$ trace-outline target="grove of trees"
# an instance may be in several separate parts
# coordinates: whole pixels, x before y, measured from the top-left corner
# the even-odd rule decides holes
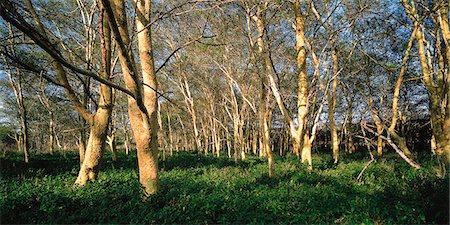
[[[79,154],[80,166],[73,186],[82,187],[99,176],[103,154],[111,152],[113,158],[136,151],[139,182],[147,197],[159,192],[158,163],[178,152],[187,151],[218,157],[227,157],[239,162],[255,155],[267,161],[268,178],[276,177],[276,160],[294,156],[306,164],[309,170],[314,170],[314,154],[331,154],[333,164],[338,164],[342,158],[357,152],[367,152],[371,157],[365,168],[389,151],[414,169],[422,169],[417,159],[418,154],[429,154],[439,165],[437,174],[444,177],[450,162],[450,55],[449,1],[399,0],[180,0],[175,1],[145,0],[0,0],[0,67],[0,103],[2,148],[22,152],[25,163],[42,154]]]

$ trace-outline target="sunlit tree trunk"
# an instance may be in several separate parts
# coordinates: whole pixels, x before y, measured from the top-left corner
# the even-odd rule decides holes
[[[403,151],[408,157],[411,153],[408,148],[406,142],[406,138],[399,135],[395,130],[397,123],[399,111],[398,107],[398,103],[401,86],[403,82],[403,76],[405,72],[406,66],[407,61],[410,53],[417,29],[415,28],[411,36],[404,54],[403,60],[402,61],[400,70],[395,87],[392,102],[392,109],[391,107],[392,113],[391,124],[388,129],[388,131],[392,139],[396,142],[399,149]]]
[[[78,142],[80,165],[83,163],[85,157],[85,153],[87,148],[87,141],[86,139],[87,135],[86,128],[88,124],[88,122],[84,117],[80,115],[79,118],[79,125],[81,129],[80,130],[79,135]],[[82,107],[87,108],[88,106],[90,91],[90,78],[84,78],[86,79],[81,79],[83,80],[83,84],[82,86],[83,92],[81,96],[81,101]]]
[[[353,139],[353,132],[354,130],[352,121],[353,115],[353,107],[352,103],[348,103],[347,112],[348,120],[346,126],[346,135],[345,133],[346,138],[347,152],[349,153],[353,153],[357,150],[356,149]]]
[[[201,151],[202,145],[202,141],[201,143],[199,131],[197,125],[197,116],[196,114],[194,100],[191,93],[189,84],[188,84],[187,80],[184,76],[182,81],[181,79],[180,81],[179,88],[183,94],[186,105],[192,120],[193,134],[194,132],[195,150],[197,151]]]
[[[92,24],[95,12],[95,10],[88,10],[88,2],[80,0],[76,0],[77,4],[80,10],[80,17],[83,25],[84,31],[85,40],[84,51],[84,58],[86,65],[86,70],[91,70],[92,66],[94,45],[96,33],[93,28]],[[78,147],[79,147],[80,166],[82,164],[84,159],[87,146],[87,139],[86,141],[87,133],[85,128],[89,123],[83,116],[79,116],[79,124],[82,129],[80,129],[80,134]],[[89,98],[91,91],[91,77],[85,77],[83,78],[79,78],[82,83],[82,88],[81,103],[84,108],[88,109]]]
[[[84,131],[80,131],[80,133],[77,143],[78,141],[79,162],[81,166],[82,162],[83,163],[85,156],[86,146],[85,133]],[[83,127],[85,124],[86,123],[83,123]],[[85,129],[83,128],[82,128],[83,130]],[[81,126],[81,121],[80,124]]]
[[[335,120],[336,102],[337,101],[336,97],[337,93],[338,69],[338,58],[334,41],[334,37],[330,42],[332,60],[333,62],[333,68],[332,87],[330,92],[329,90],[327,95],[328,107],[328,115],[330,126],[332,148],[334,163],[337,163],[339,158],[339,147],[340,141],[337,133],[337,129]]]
[[[106,133],[108,128],[110,111],[111,111],[111,105],[108,109],[99,109],[95,114],[93,121],[91,122],[90,133],[88,141],[84,160],[82,164],[77,178],[75,184],[79,186],[84,186],[87,182],[95,179],[98,175],[100,162],[103,154],[103,150],[105,145]]]
[[[168,130],[169,134],[168,132],[169,138],[169,153],[171,157],[173,154],[174,145],[173,144],[174,140],[173,137],[173,133],[171,123],[171,117],[170,112],[171,111],[167,110],[167,116]]]
[[[269,57],[269,53],[265,45],[264,37],[265,29],[265,10],[261,9],[261,6],[258,6],[256,16],[253,16],[253,20],[255,21],[258,33],[257,43],[258,45],[258,52],[260,56],[264,59],[264,65],[261,70],[263,74],[260,75],[260,82],[261,86],[260,90],[259,115],[259,119],[261,139],[260,151],[262,151],[263,155],[267,155],[269,172],[269,177],[275,177],[275,163],[272,150],[270,144],[270,134],[272,119],[272,114],[270,104],[270,98],[271,94],[268,89],[267,74],[272,72],[272,63]],[[267,8],[267,1],[266,4]]]
[[[40,87],[42,94],[39,94],[38,97],[43,106],[45,107],[48,113],[49,117],[49,123],[48,121],[49,128],[48,132],[49,136],[49,140],[48,145],[49,154],[52,155],[54,154],[55,144],[55,120],[53,110],[54,110],[50,103],[49,99],[46,97],[44,84],[45,83],[41,82]]]
[[[379,135],[377,138],[377,152],[378,156],[381,156],[383,153],[383,149],[384,145],[383,140],[381,137],[382,133],[383,135],[384,128],[380,118],[379,117],[375,108],[373,101],[372,91],[370,90],[368,103],[372,117],[376,126],[376,130]],[[370,84],[368,80],[367,82],[370,89]]]
[[[332,72],[333,70],[331,81],[332,81],[331,90],[327,91],[326,95],[328,106],[328,115],[331,137],[331,143],[334,163],[337,163],[339,158],[339,147],[340,141],[337,133],[337,129],[335,119],[337,88],[339,70],[339,64],[336,44],[337,38],[337,31],[332,31],[333,26],[334,28],[332,20],[327,20],[326,22],[322,22],[322,25],[326,30],[328,34],[329,38],[329,45],[331,50],[332,68]],[[311,10],[315,15],[317,20],[322,21],[322,19],[315,7],[314,2],[311,2]],[[316,73],[320,73],[318,60],[314,52],[312,52]],[[331,18],[331,13],[328,7],[328,3],[325,1],[324,5],[328,18]],[[319,85],[324,89],[329,89],[328,88],[328,81],[327,83],[327,87],[325,88],[323,84]],[[311,47],[309,48],[312,50],[314,49]]]
[[[124,140],[125,154],[128,155],[130,151],[131,145],[130,147],[130,142],[128,134],[127,123],[126,119],[125,118],[125,114],[121,108],[121,116],[122,130],[124,134]]]
[[[28,119],[27,110],[24,102],[24,98],[22,84],[22,79],[23,75],[19,69],[16,69],[15,78],[10,68],[7,72],[9,78],[11,87],[14,93],[17,106],[19,110],[20,119],[21,135],[20,133],[21,138],[18,144],[18,150],[20,151],[22,147],[24,156],[24,160],[27,164],[29,161],[29,144],[28,123]],[[13,55],[15,55],[15,49],[14,36],[12,28],[9,23],[10,39],[10,43]],[[6,58],[4,61],[7,62]]]
[[[439,63],[439,68],[441,72],[443,79],[443,84],[445,92],[444,93],[446,101],[443,102],[443,107],[445,104],[445,109],[443,125],[442,137],[440,141],[439,150],[438,148],[437,153],[443,156],[446,155],[447,159],[447,162],[450,162],[450,67],[450,38],[449,15],[450,5],[447,1],[447,4],[442,7],[438,10],[438,19],[442,34],[443,38],[442,48],[440,55],[442,58],[441,63]]]
[[[113,96],[111,87],[104,84],[100,84],[100,90],[99,105],[97,110],[95,113],[88,116],[84,116],[90,124],[90,132],[84,159],[79,172],[75,185],[80,186],[84,186],[87,182],[95,179],[98,175],[100,163],[105,145],[106,138],[112,110]],[[100,4],[100,30],[101,52],[101,77],[107,79],[111,79],[111,39],[110,26],[107,20],[102,4]],[[62,77],[63,73],[60,71],[62,79],[67,84],[66,77]],[[66,88],[67,92],[71,91]]]
[[[312,169],[311,144],[309,136],[306,132],[307,128],[308,100],[308,85],[306,67],[306,41],[304,33],[305,26],[304,22],[305,18],[301,10],[301,6],[299,0],[293,0],[293,7],[295,18],[295,23],[294,25],[296,36],[297,65],[299,69],[298,80],[298,91],[297,114],[297,124],[295,124],[284,105],[283,101],[279,92],[272,72],[268,72],[270,85],[273,95],[282,114],[289,127],[289,129],[292,139],[294,153],[302,157],[302,162],[307,161],[309,169]],[[266,61],[270,61],[269,57],[265,55]]]
[[[231,113],[226,106],[226,110],[229,116],[232,120],[233,128],[233,148],[234,152],[233,155],[235,161],[241,160],[245,160],[245,152],[244,150],[245,146],[243,134],[243,128],[244,124],[243,115],[245,113],[244,104],[239,104],[234,88],[233,83],[229,82],[230,97],[231,109]]]
[[[441,36],[438,31],[435,41],[436,46],[432,47],[439,53],[438,56],[437,70],[431,65],[432,57],[430,51],[431,47],[425,38],[425,26],[422,25],[423,22],[418,12],[415,1],[400,0],[404,8],[414,25],[415,33],[415,37],[417,41],[419,59],[422,71],[422,78],[428,93],[430,104],[430,113],[432,129],[432,145],[435,141],[435,152],[438,156],[445,157],[447,161],[450,161],[450,125],[449,91],[449,81],[450,71],[449,67],[450,61],[449,51],[450,45],[449,18],[448,19],[449,4],[445,1],[435,3],[440,4],[436,9],[437,18],[433,20],[440,29]],[[444,42],[441,44],[441,37]],[[443,56],[445,53],[445,61]]]
[[[108,8],[108,17],[110,18],[112,30],[114,31],[116,43],[119,47],[119,60],[121,65],[125,83],[127,87],[135,96],[128,96],[128,104],[129,116],[131,123],[137,150],[139,173],[139,181],[144,190],[146,196],[156,193],[158,189],[158,139],[157,135],[158,131],[157,112],[157,84],[154,66],[151,35],[150,20],[151,3],[149,0],[141,1],[137,0],[134,2],[136,13],[136,27],[139,32],[137,33],[141,68],[142,72],[142,82],[135,66],[135,61],[132,52],[128,51],[128,46],[131,44],[128,32],[127,20],[124,1],[119,0],[113,0],[110,9],[108,0],[101,0]]]
[[[213,99],[212,97],[210,102],[209,100],[210,111],[211,109],[211,115],[209,116],[211,127],[211,134],[213,142],[213,148],[212,146],[213,152],[213,154],[217,156],[218,157],[220,156],[221,144],[220,135],[220,131],[218,128],[217,122],[216,119],[216,110]]]
[[[209,150],[210,143],[209,142],[209,138],[207,125],[207,121],[205,121],[203,117],[200,120],[200,124],[202,129],[203,139],[204,146],[203,147],[203,152],[206,156],[208,154]]]
[[[167,139],[163,131],[163,125],[161,113],[161,105],[159,101],[157,103],[157,116],[158,130],[157,134],[158,140],[158,146],[162,146],[162,160],[164,160],[166,159],[167,149]],[[158,155],[159,153],[159,148],[158,150]]]
[[[151,4],[150,0],[136,0],[135,2],[137,6],[136,27],[138,31],[138,42],[143,81],[144,84],[143,89],[144,96],[143,100],[148,113],[149,121],[145,117],[140,121],[135,121],[135,126],[146,128],[141,134],[135,133],[136,138],[136,142],[139,143],[138,152],[139,175],[139,179],[147,194],[153,194],[157,192],[158,188],[158,153],[157,132],[158,128],[156,110],[157,112],[157,83],[154,65],[151,32],[151,28],[146,26],[150,23]]]
[[[182,145],[184,150],[187,150],[189,147],[188,141],[187,134],[184,124],[180,116],[181,115],[177,115],[178,117],[178,121],[180,122],[182,133],[183,131],[183,143]]]
[[[116,114],[114,114],[114,115],[111,122],[111,130],[110,135],[106,136],[106,142],[109,146],[112,156],[112,161],[117,161],[117,151],[116,132]]]
[[[54,128],[54,116],[52,111],[49,111],[49,152],[52,156],[54,152],[55,135]]]

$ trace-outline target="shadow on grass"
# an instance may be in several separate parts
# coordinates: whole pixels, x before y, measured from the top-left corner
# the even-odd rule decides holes
[[[46,154],[38,155],[34,155],[28,164],[24,162],[21,155],[13,153],[4,158],[0,158],[1,179],[20,179],[69,174],[76,176],[79,169],[79,160],[78,155],[57,155],[59,154],[51,155]],[[224,157],[217,158],[217,157],[201,155],[194,153],[179,153],[169,157],[164,161],[160,160],[160,170],[165,171],[169,171],[176,168],[183,169],[198,168],[208,166],[216,168],[233,167],[238,167],[244,169],[265,162],[257,158],[250,158],[245,161],[234,162],[234,161]],[[113,162],[109,154],[105,154],[101,163],[100,173],[118,169],[132,169],[137,170],[137,158],[135,154],[125,155],[120,153],[117,161]]]
[[[367,183],[380,181],[381,185],[358,184],[343,177],[322,173],[327,170],[339,170],[343,167],[320,169],[308,172],[305,167],[298,166],[297,161],[277,161],[277,176],[269,179],[265,172],[266,166],[264,161],[252,158],[243,163],[237,163],[227,159],[184,153],[169,158],[160,164],[164,171],[161,175],[160,192],[143,202],[140,198],[140,190],[136,175],[131,175],[135,169],[135,157],[125,160],[122,156],[118,162],[111,163],[106,156],[101,177],[84,188],[75,190],[71,189],[71,178],[64,177],[52,178],[53,174],[47,174],[51,178],[41,179],[36,184],[32,181],[2,182],[6,187],[0,188],[2,195],[0,203],[2,224],[15,223],[153,223],[208,224],[222,223],[229,224],[266,223],[270,224],[289,223],[348,223],[353,224],[370,223],[448,223],[448,182],[444,179],[433,179],[414,176],[404,185],[394,182],[398,180],[381,177],[379,181],[368,176]],[[44,160],[28,167],[15,167],[16,170],[31,168],[60,175],[67,165],[61,165],[59,170],[48,166],[43,162],[60,164],[65,161],[49,162]],[[78,166],[77,159],[70,159],[68,165]],[[62,179],[49,182],[49,179]]]
[[[236,162],[231,159],[225,157],[221,157],[217,158],[210,155],[205,155],[194,153],[179,153],[169,157],[164,161],[160,160],[160,169],[165,171],[169,171],[176,168],[179,169],[185,169],[205,167],[209,166],[220,169],[226,167],[238,167],[244,169],[266,162],[256,157],[250,157],[244,161],[240,161]]]

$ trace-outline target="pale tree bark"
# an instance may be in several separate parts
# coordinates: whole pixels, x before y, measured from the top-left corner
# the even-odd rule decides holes
[[[271,92],[270,92],[267,80],[268,73],[272,73],[272,64],[269,57],[269,53],[267,49],[266,44],[264,40],[265,26],[265,9],[261,9],[261,5],[258,5],[256,15],[252,17],[256,24],[258,35],[257,41],[258,47],[258,52],[264,60],[264,65],[261,70],[262,74],[259,75],[261,88],[260,89],[259,115],[259,119],[261,139],[260,151],[262,152],[262,155],[267,155],[268,163],[268,167],[269,177],[275,177],[275,163],[274,159],[273,152],[270,145],[270,133],[272,122],[272,110],[270,104],[270,100]],[[268,2],[266,1],[263,7],[267,7]]]
[[[298,125],[296,133],[297,133],[296,138],[292,138],[299,144],[303,143],[301,156],[303,161],[307,160],[309,168],[312,169],[311,144],[309,138],[306,138],[308,134],[304,132],[307,128],[308,101],[308,85],[306,67],[306,39],[304,34],[305,26],[305,19],[303,14],[301,10],[300,2],[298,0],[294,0],[295,29],[296,33],[296,41],[297,61],[297,65],[299,69],[298,82],[298,101],[297,105],[298,109],[297,114],[298,120],[297,118]],[[304,136],[306,139],[303,141],[300,139]]]
[[[198,119],[196,109],[196,105],[191,91],[191,87],[188,81],[183,65],[183,60],[178,52],[176,52],[176,46],[171,42],[167,40],[167,43],[174,53],[175,59],[179,62],[178,69],[181,77],[176,80],[170,79],[173,82],[183,95],[185,104],[192,121],[192,129],[194,137],[195,150],[200,152],[202,148],[202,144],[198,127]]]
[[[246,97],[246,87],[241,88],[240,86],[233,77],[234,72],[233,68],[225,66],[216,62],[221,70],[228,78],[229,94],[228,98],[225,98],[225,101],[231,104],[231,111],[225,103],[224,108],[232,122],[233,126],[233,149],[234,151],[233,156],[236,161],[241,160],[245,160],[246,156],[246,146],[244,134],[245,119],[247,111],[247,106],[250,106],[255,113],[257,113],[253,105]],[[223,54],[224,61],[228,61],[229,59],[227,55]],[[224,51],[229,52],[230,50],[227,46]]]
[[[111,87],[104,84],[100,84],[100,90],[99,105],[97,111],[86,118],[90,125],[90,133],[85,154],[85,157],[81,166],[75,185],[80,186],[84,186],[89,181],[96,179],[99,171],[99,167],[105,145],[106,138],[112,110],[113,102],[113,95]],[[100,2],[100,30],[101,52],[101,77],[108,80],[111,80],[111,39],[110,26],[102,4]]]
[[[333,71],[332,86],[331,91],[329,91],[327,95],[328,107],[328,119],[329,117],[331,136],[332,148],[334,163],[337,163],[339,158],[339,147],[340,141],[337,133],[337,129],[335,119],[336,103],[337,99],[336,94],[337,96],[337,85],[338,77],[337,79],[338,73],[338,59],[334,38],[330,41],[331,52],[333,63]]]
[[[271,89],[280,110],[287,124],[288,124],[293,143],[295,154],[300,155],[303,162],[307,160],[309,169],[312,170],[311,143],[311,139],[307,131],[308,99],[308,93],[309,85],[307,80],[306,63],[306,40],[304,32],[305,28],[305,17],[302,12],[301,5],[299,0],[293,0],[293,7],[295,19],[293,26],[295,30],[296,38],[297,65],[299,69],[298,80],[298,91],[297,95],[298,99],[297,104],[297,124],[295,124],[284,104],[275,81],[272,69],[268,70],[267,72]],[[265,53],[266,66],[271,64],[269,55]]]
[[[37,95],[41,103],[46,109],[49,115],[49,142],[48,144],[50,156],[54,154],[55,144],[55,121],[54,114],[53,110],[54,110],[50,102],[45,93],[45,89],[44,84],[41,80],[40,85],[40,90],[41,94]]]
[[[77,143],[78,144],[79,160],[80,165],[82,165],[83,162],[85,157],[86,147],[86,141],[84,129],[80,132],[80,134]],[[79,124],[84,126],[85,124],[86,123],[81,121]],[[84,119],[83,120],[84,122]]]
[[[129,155],[130,150],[131,146],[130,147],[130,142],[128,134],[127,124],[127,120],[126,120],[124,111],[122,108],[120,109],[121,117],[122,130],[124,134],[124,140],[125,154],[128,155]]]
[[[350,154],[355,152],[356,151],[356,147],[354,143],[353,138],[354,127],[352,122],[353,118],[353,108],[354,94],[352,93],[348,93],[347,88],[344,83],[344,85],[342,85],[343,89],[343,90],[347,104],[347,113],[343,130],[345,137],[346,152],[350,153]]]
[[[209,147],[210,145],[209,141],[208,128],[207,121],[205,117],[201,117],[200,122],[200,124],[202,129],[203,139],[204,147],[203,151],[204,155],[208,155],[209,151]]]
[[[157,103],[157,116],[158,130],[157,134],[158,140],[158,146],[162,146],[162,160],[164,161],[166,160],[167,142],[166,138],[163,132],[163,126],[161,112],[161,105],[159,101]],[[159,153],[159,150],[158,151]]]
[[[86,138],[87,134],[86,129],[83,127],[87,127],[88,123],[84,117],[80,115],[79,118],[79,126],[83,128],[84,129],[80,129],[80,131],[78,141],[78,147],[79,155],[80,165],[82,164],[84,160],[87,147],[87,142]],[[89,100],[90,86],[90,78],[85,78],[80,80],[84,81],[82,86],[83,92],[81,96],[81,103],[84,108],[88,107]]]
[[[446,155],[448,163],[450,160],[450,67],[450,38],[449,17],[450,3],[447,2],[446,5],[442,6],[438,11],[438,19],[442,34],[444,43],[442,43],[441,53],[442,61],[439,65],[440,70],[443,78],[444,93],[446,101],[443,102],[443,107],[445,111],[444,115],[443,128],[443,132],[440,145],[437,153],[441,155]]]
[[[184,97],[184,100],[187,108],[192,120],[192,125],[194,137],[196,151],[200,151],[202,147],[202,144],[197,124],[197,115],[196,113],[194,100],[190,90],[190,87],[184,72],[180,71],[181,72],[183,76],[176,85],[180,90]],[[181,66],[180,69],[181,71]]]
[[[233,123],[233,141],[234,157],[235,161],[239,160],[240,159],[245,159],[245,154],[243,150],[243,148],[242,126],[243,126],[240,114],[240,109],[235,92],[234,88],[231,82],[229,83],[230,89],[230,96],[232,108],[231,112],[231,116]]]
[[[369,108],[371,114],[373,119],[376,126],[376,131],[379,135],[377,137],[377,152],[378,156],[381,156],[383,153],[383,149],[384,145],[383,140],[380,135],[382,135],[384,130],[384,127],[376,109],[374,105],[372,90],[371,91],[370,82],[368,78],[367,79],[367,85],[369,88],[368,104]],[[380,105],[382,105],[381,102]]]
[[[117,148],[115,132],[117,132],[114,130],[116,129],[112,130],[109,136],[107,136],[107,141],[106,141],[109,146],[110,152],[111,150],[112,157],[112,161],[117,161]]]
[[[117,115],[116,113],[112,116],[110,130],[111,130],[109,135],[106,136],[106,142],[108,145],[112,155],[112,161],[117,161],[117,150],[116,131],[116,127]]]
[[[136,12],[136,27],[139,32],[137,35],[142,74],[142,82],[135,66],[134,54],[126,48],[131,44],[128,28],[124,2],[120,0],[112,0],[111,3],[107,0],[102,0],[107,10],[111,25],[119,51],[119,58],[126,86],[135,96],[128,96],[128,110],[137,150],[139,173],[139,180],[146,197],[157,192],[159,187],[158,180],[158,139],[157,134],[158,130],[157,115],[157,81],[154,66],[151,33],[151,29],[148,25],[150,20],[151,4],[150,0],[137,0],[133,2]]]
[[[407,14],[413,23],[415,32],[415,38],[417,41],[419,59],[422,71],[422,78],[428,93],[430,104],[430,113],[432,128],[432,145],[435,140],[435,149],[431,148],[438,156],[446,158],[448,163],[450,160],[450,125],[449,91],[449,79],[450,73],[449,64],[450,42],[449,21],[448,17],[449,5],[448,1],[439,1],[434,4],[432,10],[434,10],[433,14],[437,14],[437,19],[434,19],[437,26],[439,26],[441,35],[437,35],[435,41],[436,46],[432,46],[439,52],[437,67],[437,71],[431,64],[433,60],[430,51],[430,46],[425,37],[425,26],[422,24],[425,17],[420,15],[418,11],[414,0],[410,1],[400,0]],[[440,43],[441,36],[444,42]],[[443,56],[445,53],[445,61]],[[440,56],[442,61],[439,61]],[[442,46],[437,46],[439,44]]]
[[[220,156],[221,144],[220,136],[220,132],[218,128],[217,121],[215,120],[216,116],[216,108],[214,102],[214,97],[210,93],[208,98],[209,100],[209,108],[211,111],[210,115],[207,117],[209,117],[209,121],[211,128],[212,147],[212,153],[218,157]]]
[[[176,116],[178,117],[178,121],[180,122],[182,133],[183,131],[183,149],[186,150],[190,147],[188,143],[189,143],[188,141],[187,134],[184,124],[179,114]]]
[[[398,103],[401,86],[403,82],[403,75],[405,74],[406,66],[407,61],[415,38],[415,34],[418,28],[415,28],[411,35],[411,36],[404,54],[400,70],[394,90],[392,102],[392,109],[391,107],[392,112],[391,125],[389,126],[388,131],[392,139],[396,142],[399,149],[404,152],[405,155],[409,156],[411,153],[408,148],[406,142],[406,138],[399,135],[395,130],[397,123],[399,111],[398,107]]]
[[[231,148],[230,137],[230,133],[228,129],[220,120],[221,119],[214,118],[214,119],[223,129],[223,135],[225,138],[225,145],[227,148],[227,154],[228,158],[231,158]]]
[[[339,69],[339,64],[336,44],[337,38],[336,31],[331,30],[334,27],[332,21],[327,19],[325,23],[322,23],[322,25],[326,30],[328,34],[329,38],[329,45],[331,50],[332,66],[332,72],[333,70],[331,81],[332,85],[331,90],[327,91],[328,115],[331,137],[331,141],[334,163],[337,163],[339,158],[339,147],[340,141],[337,133],[337,129],[335,120],[335,116],[337,95],[337,89]],[[312,1],[311,8],[313,13],[318,21],[323,21],[320,15],[316,9],[314,4]],[[328,19],[332,16],[328,8],[328,4],[326,2],[324,5],[327,12]],[[316,71],[318,71],[318,64],[314,63],[316,64]]]
[[[143,88],[144,102],[148,114],[149,120],[144,117],[144,120],[139,121],[135,121],[135,125],[142,125],[147,128],[143,135],[139,133],[140,139],[136,138],[136,142],[142,145],[138,149],[139,179],[145,190],[149,194],[157,193],[158,187],[158,153],[157,132],[158,128],[156,115],[157,107],[157,83],[154,65],[151,32],[151,28],[147,26],[150,20],[151,6],[150,0],[136,0],[135,2],[137,6],[136,13],[136,27],[139,32],[138,35],[138,42],[143,82],[145,84]]]
[[[171,123],[171,117],[169,108],[167,105],[167,116],[168,130],[169,134],[168,132],[169,138],[169,153],[171,157],[173,154],[174,145],[173,144],[174,141],[172,128]]]
[[[54,126],[55,128],[54,121],[54,115],[52,111],[49,111],[49,152],[52,156],[54,152],[55,135]]]
[[[224,108],[233,125],[233,157],[235,161],[241,160],[245,160],[244,142],[243,133],[244,120],[242,119],[244,112],[244,104],[239,104],[235,91],[233,83],[230,79],[229,86],[229,90],[230,96],[225,100],[231,104],[231,110],[226,103],[224,106]],[[224,72],[227,73],[229,72]]]
[[[91,7],[89,7],[86,1],[76,0],[77,4],[80,11],[80,16],[83,25],[85,38],[85,43],[84,47],[85,55],[84,55],[86,66],[85,65],[86,70],[92,70],[93,52],[95,42],[96,34],[93,27],[93,19],[96,11],[96,7],[97,3],[94,1]],[[82,83],[82,89],[81,102],[84,108],[88,108],[89,99],[91,84],[91,77],[82,77],[84,78],[79,78]],[[79,150],[80,166],[83,163],[87,146],[87,142],[86,138],[87,134],[85,129],[80,129],[80,135],[78,139],[78,146]],[[88,123],[84,117],[79,116],[79,123],[80,127],[87,127]]]
[[[18,151],[24,150],[23,151],[25,164],[29,162],[29,145],[28,122],[28,118],[27,111],[24,100],[23,89],[22,81],[23,75],[19,69],[17,68],[14,76],[10,68],[9,70],[9,65],[7,65],[8,69],[7,72],[9,79],[11,87],[13,91],[18,109],[19,109],[21,133],[19,134],[20,138],[16,139],[17,140]],[[15,56],[15,49],[14,36],[12,28],[9,23],[10,42],[10,46],[13,56]],[[4,60],[7,63],[6,57]]]
[[[112,107],[111,88],[103,84],[100,85],[100,96],[99,107],[94,115],[87,110],[79,100],[75,92],[70,85],[65,69],[57,60],[52,60],[51,63],[60,83],[64,88],[66,94],[78,112],[90,125],[90,135],[86,150],[85,157],[81,166],[79,174],[75,183],[76,186],[83,186],[90,180],[95,179],[98,173],[100,160],[104,146],[107,127],[108,127]],[[110,56],[109,25],[100,23],[101,32],[102,36],[101,41],[102,57],[102,70],[101,77],[105,79],[110,79]],[[49,39],[46,30],[43,24],[35,11],[33,6],[30,0],[25,2],[34,20],[37,25],[37,29],[44,38]],[[102,10],[100,10],[100,20],[103,21]]]
[[[258,154],[258,134],[260,129],[259,126],[257,130],[253,130],[253,132],[251,134],[252,150],[253,153],[256,157]]]

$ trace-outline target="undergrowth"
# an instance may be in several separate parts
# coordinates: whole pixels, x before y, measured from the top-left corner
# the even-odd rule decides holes
[[[207,224],[216,223],[236,224],[249,223],[279,224],[290,223],[336,223],[353,224],[394,223],[411,224],[436,223],[449,224],[449,188],[448,177],[438,178],[433,171],[433,160],[429,157],[420,159],[423,166],[422,170],[414,170],[394,155],[385,157],[371,164],[364,173],[360,183],[355,179],[368,160],[363,157],[352,156],[344,158],[338,165],[331,164],[329,155],[314,155],[314,171],[310,171],[295,158],[276,159],[276,178],[267,177],[267,166],[265,161],[251,157],[245,161],[236,163],[226,158],[217,158],[188,153],[180,153],[160,162],[160,192],[146,200],[142,200],[138,181],[135,156],[121,156],[117,162],[111,162],[107,156],[102,164],[101,172],[97,180],[80,189],[72,189],[78,170],[77,156],[37,156],[28,164],[24,164],[19,156],[11,155],[1,159],[0,200],[1,224],[18,223],[153,223]]]

